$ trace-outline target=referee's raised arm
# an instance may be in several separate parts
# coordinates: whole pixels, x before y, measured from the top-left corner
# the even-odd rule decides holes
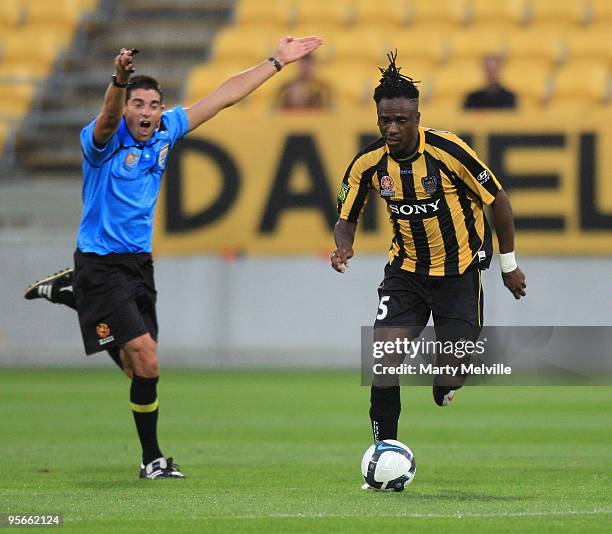
[[[100,113],[97,117],[93,135],[95,143],[99,146],[105,145],[115,132],[119,125],[124,112],[126,91],[130,75],[134,72],[133,57],[137,50],[122,48],[114,60],[115,72],[105,94],[103,107]]]
[[[217,89],[194,104],[185,109],[189,122],[189,131],[193,130],[217,114],[221,110],[238,102],[247,96],[286,65],[295,61],[308,54],[319,47],[323,42],[322,38],[316,36],[297,38],[287,36],[282,38],[275,54],[266,60],[251,68],[235,75],[223,82]]]

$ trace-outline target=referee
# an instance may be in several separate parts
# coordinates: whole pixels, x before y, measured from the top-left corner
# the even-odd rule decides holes
[[[480,271],[489,267],[492,254],[491,233],[482,206],[491,205],[499,247],[503,283],[517,300],[525,295],[525,276],[516,263],[514,249],[514,227],[510,201],[496,178],[469,146],[454,134],[420,126],[419,93],[412,79],[401,74],[395,63],[396,54],[389,54],[390,66],[381,70],[382,76],[374,94],[381,137],[356,155],[345,174],[338,196],[339,219],[335,227],[336,248],[331,256],[331,266],[342,274],[354,254],[353,247],[357,221],[373,189],[386,202],[393,236],[383,280],[379,288],[379,307],[374,326],[374,340],[379,341],[418,337],[432,314],[438,341],[477,340],[481,330],[483,317],[483,298]],[[396,438],[401,406],[399,382],[375,375],[372,383],[370,417],[375,441]],[[445,406],[466,378],[457,381],[434,380],[433,399],[439,406]],[[387,365],[399,365],[406,355],[390,355]]]
[[[158,328],[156,314],[156,295],[151,254],[153,215],[169,153],[177,141],[225,108],[241,100],[288,64],[304,56],[320,46],[323,41],[317,37],[297,38],[286,37],[281,40],[275,55],[252,68],[228,79],[209,95],[189,107],[178,107],[165,111],[162,91],[157,81],[149,76],[132,76],[135,49],[122,49],[114,61],[115,72],[105,94],[102,112],[80,132],[83,157],[83,211],[74,258],[74,271],[68,269],[34,284],[26,290],[25,298],[42,298],[76,308],[87,355],[107,350],[131,378],[130,402],[142,450],[141,479],[184,478],[175,463],[161,452],[157,438],[158,402],[156,389],[160,373],[157,352]]]

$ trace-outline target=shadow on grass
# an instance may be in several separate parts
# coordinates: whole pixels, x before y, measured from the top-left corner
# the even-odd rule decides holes
[[[525,495],[500,495],[477,493],[473,493],[462,491],[446,491],[433,494],[418,494],[417,498],[428,502],[435,501],[446,501],[469,502],[518,502],[527,500],[533,498]]]
[[[193,487],[194,485],[190,484],[188,480],[168,479],[152,480],[141,480],[136,476],[134,479],[120,478],[109,480],[78,481],[73,483],[74,487],[93,490],[104,490],[108,489],[119,490],[141,490],[145,491],[158,489],[168,485],[179,487]]]

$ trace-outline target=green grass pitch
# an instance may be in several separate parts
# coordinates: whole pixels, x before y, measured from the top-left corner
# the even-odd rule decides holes
[[[116,371],[37,371],[2,369],[0,373],[0,513],[63,513],[65,530],[120,532],[382,532],[608,532],[612,521],[610,387],[475,387],[463,389],[447,409],[434,406],[429,388],[402,389],[403,410],[399,436],[415,453],[418,469],[414,483],[402,494],[361,491],[360,458],[371,441],[368,421],[369,389],[360,386],[356,372],[233,372],[165,371],[159,385],[161,446],[167,455],[173,455],[189,478],[185,480],[145,481],[138,480],[139,449],[128,403],[128,380]]]

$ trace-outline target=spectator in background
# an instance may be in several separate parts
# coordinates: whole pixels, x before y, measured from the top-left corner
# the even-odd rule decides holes
[[[275,98],[275,108],[288,111],[299,110],[329,110],[332,106],[332,90],[328,83],[316,77],[316,59],[312,53],[303,57],[297,62],[298,70],[297,76],[282,85],[278,93]]]
[[[503,87],[500,81],[500,73],[503,60],[501,56],[497,55],[490,55],[484,57],[482,64],[486,80],[486,84],[484,88],[472,92],[468,94],[463,105],[464,109],[471,110],[498,109],[515,109],[517,106],[516,97],[513,92]]]

